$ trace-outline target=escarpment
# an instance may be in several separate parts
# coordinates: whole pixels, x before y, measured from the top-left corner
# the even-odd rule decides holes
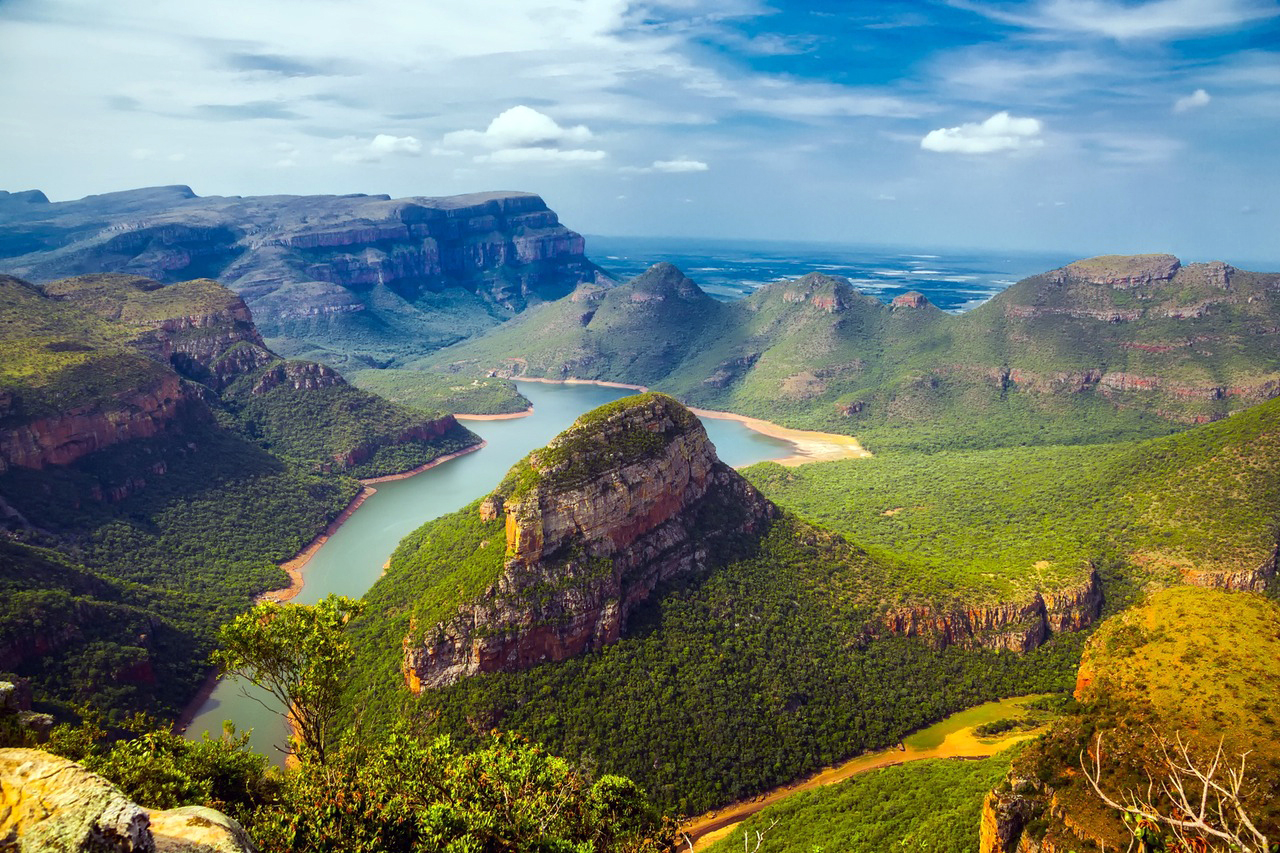
[[[566,432],[513,468],[501,485],[478,508],[483,519],[504,521],[505,542],[490,542],[487,547],[506,547],[501,574],[477,600],[462,603],[455,614],[435,625],[418,625],[404,641],[404,674],[412,691],[443,686],[479,672],[522,670],[543,661],[560,661],[614,642],[626,632],[629,616],[662,582],[727,562],[757,540],[778,510],[718,457],[697,417],[668,396],[651,393],[613,403],[582,417]]]
[[[1096,571],[1090,570],[1086,580],[1051,592],[1036,592],[1020,601],[1004,602],[983,606],[956,606],[948,609],[926,606],[891,609],[881,618],[881,628],[889,634],[921,637],[939,648],[955,645],[968,649],[981,648],[1026,652],[1038,647],[1056,633],[1078,631],[1092,624],[1101,612],[1103,597],[1101,583]]]
[[[0,220],[0,269],[40,282],[84,274],[121,273],[169,283],[205,277],[216,278],[244,298],[268,339],[304,340],[340,358],[349,355],[384,363],[388,352],[425,352],[490,326],[528,306],[568,295],[578,284],[610,281],[584,254],[584,238],[564,226],[538,195],[520,192],[490,192],[448,197],[326,196],[197,197],[188,187],[138,189],[55,204],[35,198],[7,206]],[[312,347],[298,346],[290,352],[300,354]]]

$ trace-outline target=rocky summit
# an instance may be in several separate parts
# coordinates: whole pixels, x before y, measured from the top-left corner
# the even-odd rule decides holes
[[[461,604],[455,616],[435,626],[416,626],[405,642],[404,674],[412,691],[441,686],[480,672],[521,670],[546,660],[563,660],[616,641],[626,630],[629,615],[664,581],[721,564],[760,534],[778,510],[741,476],[719,460],[698,418],[669,396],[651,392],[604,406],[580,418],[571,428],[516,466],[477,509],[484,520],[504,520],[506,553],[502,573],[479,600]]]
[[[184,185],[125,191],[52,204],[39,192],[0,194],[0,270],[37,282],[90,273],[122,272],[168,283],[203,277],[216,278],[245,298],[266,338],[292,340],[288,355],[317,351],[338,364],[353,356],[358,364],[383,366],[398,356],[428,351],[487,328],[532,304],[567,296],[579,283],[609,280],[585,258],[583,237],[563,226],[539,196],[520,192],[490,192],[437,198],[419,197],[392,199],[387,195],[199,197]]]

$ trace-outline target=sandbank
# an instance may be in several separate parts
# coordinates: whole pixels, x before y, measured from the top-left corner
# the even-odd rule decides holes
[[[812,462],[851,458],[864,458],[872,456],[855,437],[850,436],[789,428],[760,419],[732,413],[689,407],[698,416],[736,421],[756,432],[789,442],[795,447],[795,453],[782,459],[772,460],[784,466],[791,467]],[[636,391],[642,393],[651,390],[646,386],[597,380],[589,380],[570,377],[560,380],[522,376],[511,378],[516,382],[525,381],[549,384],[587,384]]]
[[[534,407],[530,406],[525,410],[513,413],[493,414],[468,414],[454,413],[455,419],[462,421],[495,421],[516,419],[531,416],[534,412]]]

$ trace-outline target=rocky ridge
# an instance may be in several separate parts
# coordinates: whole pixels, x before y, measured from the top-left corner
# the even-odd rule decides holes
[[[1086,580],[1076,585],[1050,592],[1035,592],[1027,599],[987,606],[974,606],[945,609],[924,606],[889,610],[881,619],[882,630],[894,635],[922,637],[938,648],[954,645],[969,649],[978,648],[1026,652],[1043,644],[1052,634],[1082,630],[1092,624],[1101,612],[1104,597],[1097,572],[1091,570]]]
[[[519,192],[490,192],[448,197],[322,196],[198,197],[186,186],[134,190],[51,204],[38,193],[0,195],[0,269],[40,282],[86,273],[119,272],[168,282],[212,276],[243,296],[268,338],[295,337],[342,354],[363,347],[369,358],[385,358],[386,349],[404,350],[415,328],[436,344],[417,343],[419,351],[433,349],[448,332],[451,311],[461,311],[476,330],[494,324],[529,305],[566,296],[581,282],[609,281],[584,255],[584,238],[563,226],[538,195]]]
[[[504,519],[506,557],[501,575],[478,600],[462,604],[456,615],[436,626],[417,626],[405,640],[404,674],[412,691],[444,686],[479,672],[522,670],[543,661],[559,661],[612,643],[625,633],[629,615],[665,580],[706,570],[760,535],[777,510],[733,470],[718,460],[699,419],[670,397],[652,392],[597,409],[513,469],[500,487],[479,505],[482,519]]]

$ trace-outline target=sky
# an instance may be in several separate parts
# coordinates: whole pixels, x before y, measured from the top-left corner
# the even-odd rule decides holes
[[[570,227],[583,233],[1066,251],[1082,255],[1170,251],[1187,260],[1267,261],[1280,270],[1280,0],[923,0],[796,3],[759,0],[360,0],[110,0],[0,0],[0,190],[40,189],[56,200],[143,186],[186,183],[200,195],[370,193],[435,196],[496,189],[537,191]]]

